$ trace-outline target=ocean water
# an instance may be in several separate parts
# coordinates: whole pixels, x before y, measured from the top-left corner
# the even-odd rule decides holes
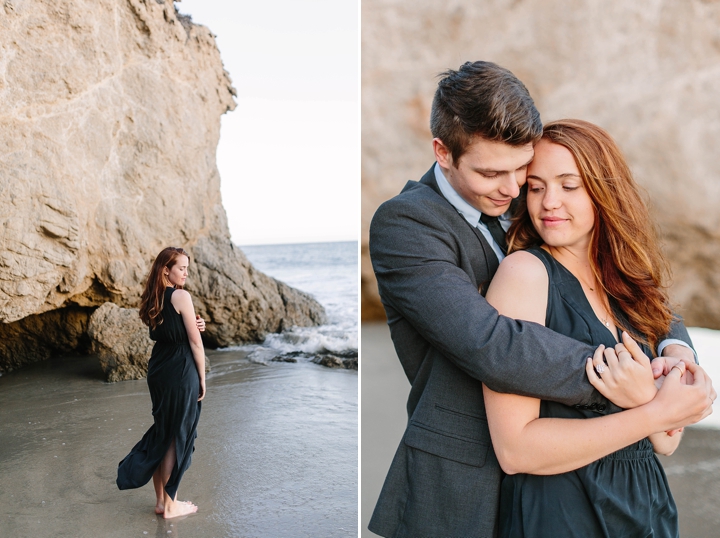
[[[272,358],[284,354],[300,354],[298,358],[308,360],[319,355],[335,355],[341,357],[358,357],[358,242],[336,242],[303,244],[255,246],[240,247],[257,269],[291,286],[313,295],[325,309],[327,314],[327,324],[317,327],[303,328],[297,327],[283,333],[269,335],[263,343],[230,348],[229,350],[243,350],[248,352],[250,361],[265,363]]]

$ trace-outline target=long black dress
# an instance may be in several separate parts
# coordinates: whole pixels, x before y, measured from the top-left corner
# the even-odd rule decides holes
[[[501,488],[500,511],[500,536],[506,538],[524,537],[543,538],[572,537],[585,538],[604,537],[608,538],[631,537],[675,538],[679,536],[677,511],[663,468],[654,453],[650,441],[646,438],[577,470],[561,474],[544,476],[524,474],[508,475],[504,477]],[[617,343],[612,334],[595,315],[577,279],[548,253],[541,249],[528,249],[543,262],[548,272],[549,282],[546,326],[560,333],[593,345],[613,346]],[[598,416],[599,410],[577,408],[542,400],[539,416],[581,419]],[[615,315],[622,316],[621,312],[614,308]],[[623,315],[623,325],[628,325]],[[645,354],[651,355],[645,346]]]
[[[162,312],[163,322],[150,332],[150,337],[155,341],[148,367],[147,381],[152,401],[153,424],[125,458],[119,463],[117,483],[120,490],[141,487],[149,481],[175,438],[176,462],[165,488],[166,493],[174,499],[182,476],[190,465],[201,407],[198,399],[200,390],[199,377],[182,317],[172,305],[171,298],[174,288],[169,287],[165,290]]]

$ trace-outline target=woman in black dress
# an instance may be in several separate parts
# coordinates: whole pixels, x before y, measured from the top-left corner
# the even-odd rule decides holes
[[[200,333],[204,328],[204,321],[196,316],[190,294],[182,289],[188,274],[189,256],[182,248],[168,247],[159,254],[152,265],[141,299],[140,318],[150,329],[150,337],[155,341],[148,367],[147,381],[151,395],[154,423],[126,457],[119,463],[117,483],[120,490],[144,486],[152,477],[156,495],[156,512],[167,519],[196,512],[198,507],[191,503],[176,500],[178,485],[184,473],[190,465],[201,407],[201,401],[205,395],[205,357]]]
[[[605,358],[588,359],[588,375],[592,384],[608,397],[608,388],[625,383],[652,403],[632,410],[604,415],[604,409],[584,409],[518,395],[496,393],[484,386],[487,414],[492,440],[500,465],[507,474],[501,486],[500,533],[501,537],[678,537],[677,510],[662,467],[654,453],[671,454],[680,443],[681,431],[654,431],[653,424],[662,411],[649,360],[635,360],[622,346],[616,356],[614,347],[620,342],[632,349],[640,342],[646,355],[656,355],[656,345],[668,331],[672,318],[665,289],[667,266],[654,235],[652,222],[622,155],[612,139],[597,126],[578,120],[564,120],[547,124],[527,173],[526,199],[508,234],[510,249],[517,250],[503,261],[487,293],[487,300],[504,315],[536,322],[592,345],[606,345]],[[693,374],[700,380],[705,376],[695,364],[678,363],[664,379],[665,383],[691,383]]]

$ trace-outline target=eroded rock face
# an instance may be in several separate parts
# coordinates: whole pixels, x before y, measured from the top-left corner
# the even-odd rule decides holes
[[[52,356],[71,350],[86,352],[90,350],[90,342],[87,335],[87,327],[92,308],[71,306],[41,314],[28,316],[16,322],[8,324],[0,324],[0,372],[13,370],[27,363],[48,359]],[[52,338],[47,337],[52,334]]]
[[[0,330],[10,335],[36,335],[31,338],[1,344],[0,372],[48,353],[77,348],[91,310],[109,301],[123,307],[137,307],[145,276],[155,255],[166,246],[182,246],[192,254],[190,288],[200,313],[207,317],[209,345],[224,345],[257,339],[291,325],[310,325],[323,320],[323,308],[309,297],[256,271],[230,240],[215,161],[221,115],[235,107],[232,87],[210,30],[178,15],[172,2],[151,0],[6,0],[0,7]],[[40,328],[55,326],[61,317],[76,319],[70,338]]]
[[[91,343],[91,352],[98,356],[102,368],[110,382],[131,379],[140,379],[146,377],[148,364],[154,343],[150,338],[148,327],[143,324],[138,315],[138,309],[119,307],[113,303],[108,302],[96,309],[90,317],[87,330]]]
[[[362,192],[362,312],[365,319],[382,316],[367,249],[369,221],[380,203],[398,193],[407,180],[418,180],[434,162],[428,125],[430,106],[440,72],[470,60],[491,60],[513,71],[527,86],[545,121],[576,117],[597,123],[613,135],[625,153],[639,183],[645,187],[666,246],[674,275],[671,297],[689,325],[720,329],[720,181],[720,164],[715,147],[720,136],[720,107],[716,104],[720,93],[720,2],[708,0],[669,1],[638,3],[610,0],[602,2],[579,1],[569,8],[567,2],[556,0],[458,2],[363,0],[362,5]]]

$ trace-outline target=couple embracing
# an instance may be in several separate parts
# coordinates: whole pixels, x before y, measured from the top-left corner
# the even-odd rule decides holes
[[[698,365],[686,329],[670,309],[666,288],[667,268],[648,213],[621,152],[607,132],[582,120],[563,120],[544,125],[526,88],[512,73],[490,62],[473,62],[443,74],[434,97],[431,116],[435,163],[419,182],[410,181],[400,194],[377,209],[370,228],[370,253],[394,345],[411,386],[407,407],[408,421],[368,528],[384,537],[678,537],[678,512],[657,454],[671,454],[679,444],[683,427],[707,417],[716,396],[710,379]]]

